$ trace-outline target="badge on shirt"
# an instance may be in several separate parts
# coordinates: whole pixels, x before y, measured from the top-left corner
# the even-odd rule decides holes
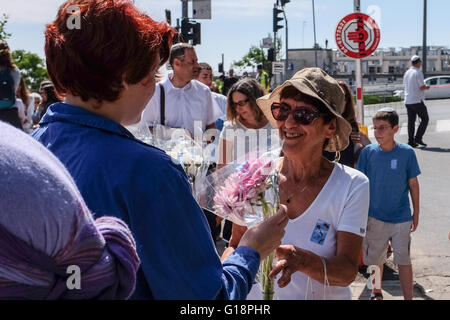
[[[396,170],[397,169],[398,161],[397,159],[392,159],[391,162],[391,168],[392,170]]]
[[[329,229],[330,228],[330,224],[320,219],[316,222],[316,225],[311,236],[310,242],[311,241],[320,245],[323,245]]]

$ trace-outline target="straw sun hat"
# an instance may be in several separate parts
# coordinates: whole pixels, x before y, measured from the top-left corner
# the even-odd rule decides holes
[[[296,73],[292,78],[286,81],[280,86],[276,88],[273,92],[258,99],[257,104],[271,124],[276,128],[277,126],[276,121],[273,117],[271,111],[271,106],[273,102],[280,102],[280,94],[285,87],[289,86],[293,86],[302,93],[318,100],[324,104],[336,117],[337,121],[337,126],[335,136],[329,140],[325,150],[331,152],[341,151],[347,147],[349,142],[349,136],[352,129],[350,124],[342,117],[345,107],[345,94],[336,80],[330,76],[320,68],[304,68]]]

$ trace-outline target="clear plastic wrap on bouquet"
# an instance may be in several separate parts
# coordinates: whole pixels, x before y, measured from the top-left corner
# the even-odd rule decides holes
[[[278,189],[278,161],[282,147],[278,145],[261,154],[254,152],[246,154],[242,159],[227,165],[206,176],[201,179],[196,180],[196,192],[195,196],[201,207],[205,208],[217,215],[232,222],[242,226],[253,227],[268,217],[267,215],[277,211],[277,207],[279,202]]]
[[[211,163],[210,159],[204,157],[203,152],[203,145],[195,141],[187,130],[180,128],[173,128],[159,124],[153,124],[153,133],[151,133],[147,125],[142,120],[140,123],[126,127],[136,138],[165,151],[173,160],[176,163],[180,164],[186,173],[192,184],[195,181],[196,177],[200,176],[204,177]]]

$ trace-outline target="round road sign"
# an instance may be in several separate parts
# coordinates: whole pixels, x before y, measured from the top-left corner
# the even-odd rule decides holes
[[[335,35],[335,39],[337,46],[342,53],[352,58],[360,59],[371,55],[376,49],[380,41],[380,30],[374,19],[364,13],[356,12],[348,15],[341,19],[336,28]]]

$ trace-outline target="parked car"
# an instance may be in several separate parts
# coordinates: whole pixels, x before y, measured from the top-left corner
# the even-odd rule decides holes
[[[441,76],[429,77],[425,79],[425,84],[430,86],[430,90],[425,90],[425,99],[439,99],[450,98],[450,75],[446,76]]]

